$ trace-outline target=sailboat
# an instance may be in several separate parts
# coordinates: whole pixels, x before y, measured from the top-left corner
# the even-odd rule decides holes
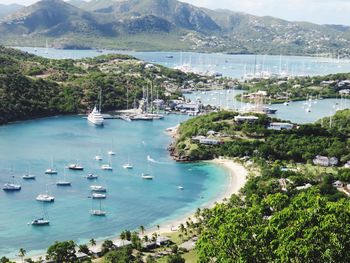
[[[98,216],[106,216],[106,211],[102,210],[102,204],[101,206],[102,200],[103,199],[99,199],[100,203],[99,201],[100,205],[99,203],[99,209],[93,209],[90,211],[91,215]]]
[[[71,182],[66,180],[66,171],[64,167],[64,179],[56,182],[56,185],[59,186],[71,186]]]
[[[91,113],[87,116],[88,121],[95,125],[100,126],[102,126],[104,123],[104,118],[102,114],[101,115],[102,97],[102,91],[100,88],[99,101],[99,109],[95,108],[97,107],[95,106]]]
[[[46,47],[45,54],[48,54],[48,50],[49,46],[48,44],[48,40],[46,40]]]
[[[51,167],[47,169],[46,168],[45,174],[49,174],[53,175],[59,173],[54,169],[53,162],[53,157],[51,160]]]
[[[17,184],[15,181],[15,176],[12,176],[13,179],[12,182],[5,183],[3,187],[3,190],[6,191],[20,191],[21,189],[21,185]]]
[[[128,162],[125,164],[123,166],[124,169],[133,169],[133,167],[130,163],[130,158],[128,154]]]
[[[36,178],[36,176],[30,173],[30,166],[28,169],[28,173],[23,175],[22,178],[22,179],[27,180],[35,180]]]
[[[113,169],[111,165],[111,159],[109,156],[109,160],[108,164],[103,164],[101,167],[102,170],[107,170],[112,171]]]
[[[43,205],[43,215],[44,213],[43,217],[41,217],[34,219],[32,222],[28,223],[31,224],[33,226],[46,226],[50,224],[50,222],[47,215],[45,218],[45,213],[46,215],[44,208],[44,203]]]
[[[36,198],[37,201],[44,202],[54,202],[55,198],[55,197],[49,195],[48,193],[47,184],[46,187],[46,193],[44,194],[39,194]]]
[[[149,172],[147,173],[143,173],[141,174],[141,178],[147,180],[153,180],[154,176],[152,176]],[[149,166],[149,162],[148,165],[148,172],[150,170]]]

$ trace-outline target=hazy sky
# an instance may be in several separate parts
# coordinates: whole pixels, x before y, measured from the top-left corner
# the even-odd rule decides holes
[[[341,24],[350,25],[350,0],[181,0],[184,2],[188,2],[198,6],[207,7],[212,9],[221,8],[229,9],[235,11],[241,11],[252,14],[259,15],[269,15],[293,21],[308,21],[323,24]],[[0,3],[6,4],[13,3],[25,4],[26,5],[36,2],[38,0],[0,0]]]

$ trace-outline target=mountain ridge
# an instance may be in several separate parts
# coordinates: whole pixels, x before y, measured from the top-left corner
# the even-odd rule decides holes
[[[66,2],[59,0],[43,0],[6,17],[0,25],[0,44],[13,45],[17,43],[24,45],[33,45],[34,40],[40,39],[40,45],[44,45],[42,40],[49,37],[53,47],[71,47],[84,45],[88,48],[110,48],[144,50],[191,50],[209,52],[285,54],[301,55],[332,54],[341,54],[345,57],[350,55],[350,27],[338,25],[319,25],[307,22],[292,22],[268,16],[261,17],[222,9],[211,10],[175,0],[131,0],[115,1],[97,0],[86,2],[79,0],[73,0]]]

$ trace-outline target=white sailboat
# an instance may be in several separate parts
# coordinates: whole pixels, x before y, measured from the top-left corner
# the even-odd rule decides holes
[[[107,190],[104,186],[98,185],[91,185],[90,188],[92,192],[106,192]]]
[[[111,159],[109,156],[109,160],[108,164],[105,164],[101,165],[101,169],[103,170],[112,171],[113,169],[111,165]]]
[[[46,168],[45,174],[47,174],[54,175],[58,173],[54,168],[53,162],[53,158],[51,158],[51,167],[47,169]]]
[[[102,200],[100,197],[99,202],[100,200],[99,204],[100,202],[99,207],[99,209],[92,209],[90,212],[91,215],[98,216],[106,216],[106,211],[102,210]]]
[[[102,97],[102,91],[100,88],[99,101],[99,109],[95,108],[97,107],[95,106],[91,113],[87,116],[88,121],[95,125],[100,126],[102,126],[104,123],[104,118],[102,114],[101,115]]]
[[[5,183],[3,187],[3,190],[6,191],[20,191],[21,189],[21,185],[15,182],[15,178],[16,177],[12,176],[12,182]]]
[[[90,180],[98,179],[98,175],[96,175],[92,173],[89,174],[85,177]]]
[[[130,162],[130,158],[128,154],[128,162],[125,164],[123,166],[124,169],[133,169],[133,167],[131,163]]]
[[[35,219],[29,223],[27,224],[31,224],[33,226],[46,226],[50,224],[50,222],[48,218],[47,214],[44,209],[44,203],[43,205],[43,216]]]
[[[57,181],[56,184],[58,186],[71,186],[71,182],[66,180],[66,171],[64,167],[64,179],[62,180]]]
[[[48,189],[46,184],[46,190],[45,194],[39,194],[36,198],[37,201],[44,202],[54,202],[55,198],[54,196],[50,196],[48,193]]]

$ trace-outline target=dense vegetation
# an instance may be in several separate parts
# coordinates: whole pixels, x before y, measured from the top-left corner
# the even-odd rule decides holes
[[[246,89],[249,93],[256,92],[260,90],[267,91],[269,102],[275,103],[279,103],[290,100],[296,101],[299,100],[304,100],[308,98],[340,98],[339,90],[342,89],[336,85],[339,81],[348,80],[350,79],[350,73],[340,73],[338,74],[334,74],[323,76],[313,76],[299,77],[279,79],[275,78],[254,80],[241,84],[241,88]],[[241,99],[241,96],[237,96],[238,99]],[[343,86],[344,89],[349,87]],[[326,84],[323,83],[325,80]]]
[[[343,162],[350,160],[349,130],[350,126],[350,110],[336,112],[330,126],[328,117],[315,124],[302,125],[290,131],[276,131],[265,129],[270,121],[269,117],[259,115],[259,120],[254,123],[234,123],[233,118],[238,114],[230,112],[219,112],[191,119],[180,126],[176,146],[179,153],[188,156],[190,160],[199,159],[209,159],[217,156],[236,157],[249,156],[253,167],[250,177],[238,196],[234,195],[224,203],[218,204],[212,209],[206,209],[196,213],[197,220],[187,227],[200,236],[196,246],[199,262],[340,262],[349,262],[350,234],[350,201],[344,193],[331,184],[340,179],[345,185],[350,183],[350,169],[342,168],[322,168],[307,164],[296,164],[296,162],[308,162],[317,154],[336,156]],[[212,146],[201,145],[192,140],[191,136],[206,135],[212,130],[221,133],[210,137],[224,141],[222,145]]]
[[[211,159],[218,156],[237,157],[249,156],[253,158],[260,158],[271,161],[281,160],[292,162],[311,162],[316,155],[323,155],[331,157],[337,157],[343,164],[350,159],[350,152],[349,135],[348,130],[350,126],[350,110],[345,110],[337,113],[334,118],[335,120],[334,125],[330,128],[325,121],[322,127],[320,123],[301,125],[291,130],[274,131],[267,128],[271,120],[268,116],[259,115],[259,120],[253,123],[248,122],[240,123],[233,122],[234,117],[239,113],[227,112],[223,111],[202,116],[190,120],[182,124],[179,129],[179,136],[175,146],[175,155],[187,160],[196,160]],[[214,131],[220,133],[220,136],[215,139],[221,140],[224,144],[213,146],[209,146],[200,144],[192,140],[192,137],[200,135],[207,136],[208,131]]]
[[[169,98],[174,95],[179,96],[176,87],[180,87],[190,80],[198,81],[198,76],[192,74],[188,75],[179,71],[169,69],[159,66],[146,67],[147,64],[129,56],[123,55],[107,55],[94,58],[78,60],[65,59],[61,60],[52,60],[39,57],[8,48],[0,47],[0,125],[7,122],[57,114],[78,113],[84,113],[91,109],[97,102],[98,92],[102,89],[102,107],[103,111],[126,108],[128,103],[131,108],[134,102],[142,98],[142,89],[153,85],[152,94],[153,98]],[[175,87],[166,97],[166,81]]]

